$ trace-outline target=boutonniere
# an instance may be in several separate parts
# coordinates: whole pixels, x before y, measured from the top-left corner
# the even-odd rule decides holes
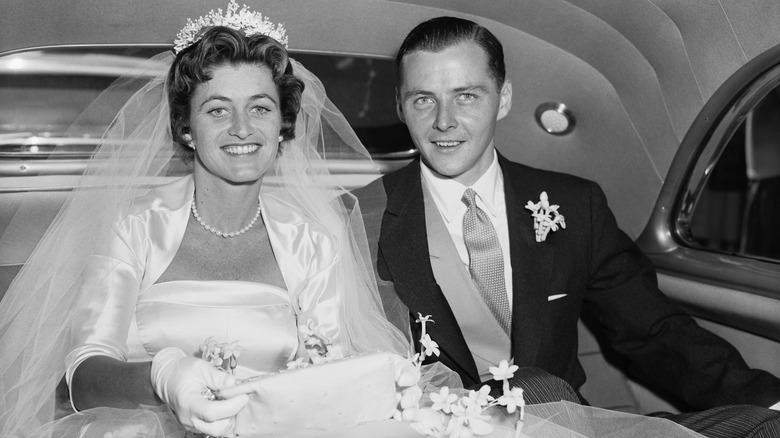
[[[547,236],[550,231],[557,231],[559,227],[565,229],[565,225],[564,216],[558,213],[559,205],[550,205],[547,193],[544,190],[540,195],[540,200],[536,204],[529,200],[525,208],[531,211],[534,219],[534,223],[535,237],[537,242],[541,242],[545,241]]]

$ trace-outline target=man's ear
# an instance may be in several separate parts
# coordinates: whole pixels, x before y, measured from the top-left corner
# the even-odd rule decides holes
[[[511,81],[507,79],[504,83],[500,91],[499,107],[496,120],[500,120],[504,118],[509,112],[511,108],[512,104],[512,86]]]
[[[402,123],[406,124],[404,115],[402,105],[399,89],[397,88],[395,89],[396,111],[399,118]]]

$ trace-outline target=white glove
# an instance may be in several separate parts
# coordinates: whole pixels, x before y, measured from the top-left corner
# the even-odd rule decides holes
[[[151,380],[155,392],[173,411],[182,425],[189,430],[213,436],[232,435],[235,422],[235,416],[249,401],[248,395],[241,395],[225,400],[207,400],[202,393],[206,388],[217,390],[235,385],[235,377],[217,369],[209,361],[187,356],[180,348],[168,347],[157,353],[153,358],[151,372]]]

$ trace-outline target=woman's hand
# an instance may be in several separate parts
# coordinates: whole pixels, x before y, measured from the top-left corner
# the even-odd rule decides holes
[[[235,422],[234,417],[250,401],[247,395],[241,395],[224,400],[208,400],[203,396],[206,389],[217,390],[235,385],[235,377],[217,369],[210,362],[187,356],[180,348],[168,347],[156,354],[152,363],[151,376],[152,384],[156,393],[174,412],[178,419],[187,429],[213,436],[232,435]]]

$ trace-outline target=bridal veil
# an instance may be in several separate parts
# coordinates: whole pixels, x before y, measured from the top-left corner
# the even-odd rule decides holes
[[[71,332],[78,303],[87,300],[91,306],[99,306],[103,296],[83,296],[81,289],[81,276],[89,256],[102,253],[110,238],[113,224],[125,215],[135,199],[154,186],[186,172],[177,154],[178,145],[172,141],[165,80],[174,55],[166,51],[127,72],[96,99],[74,125],[115,108],[117,99],[126,99],[61,209],[10,286],[0,307],[0,436],[28,436],[39,426],[55,419],[59,415],[54,393],[65,371],[65,356],[74,348]],[[338,109],[330,102],[320,81],[300,63],[292,60],[294,75],[306,83],[293,140],[284,142],[271,174],[266,176],[262,191],[272,193],[323,225],[339,245],[340,320],[348,343],[344,352],[355,353],[377,350],[393,351],[406,357],[410,352],[411,341],[387,321],[376,286],[359,207],[346,190],[334,182],[331,170],[336,162],[361,167],[372,166],[370,156]],[[0,240],[3,244],[27,237],[27,224],[40,213],[37,203],[23,201]]]

